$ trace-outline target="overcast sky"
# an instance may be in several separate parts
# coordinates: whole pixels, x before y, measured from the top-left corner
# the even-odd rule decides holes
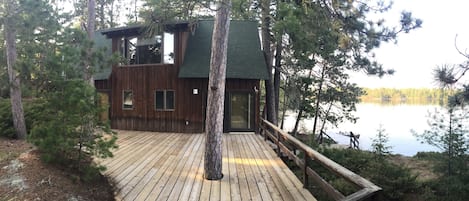
[[[423,20],[422,28],[415,30],[408,34],[403,34],[399,36],[398,43],[383,44],[376,52],[377,60],[384,65],[384,68],[391,68],[396,70],[395,75],[382,78],[369,77],[362,74],[352,75],[352,80],[363,87],[391,87],[396,88],[429,87],[427,88],[437,87],[432,80],[432,70],[437,66],[445,64],[458,64],[463,62],[464,58],[455,50],[455,38],[457,34],[457,44],[460,49],[469,52],[469,11],[469,1],[465,0],[395,0],[393,9],[384,15],[387,22],[399,23],[401,10],[411,11],[414,16]]]

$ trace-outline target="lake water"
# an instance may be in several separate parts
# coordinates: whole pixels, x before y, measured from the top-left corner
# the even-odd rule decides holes
[[[327,133],[341,144],[349,144],[349,138],[338,134],[340,132],[352,132],[355,134],[360,134],[360,149],[371,150],[372,139],[376,137],[377,131],[381,125],[385,130],[389,138],[388,144],[391,148],[392,153],[412,156],[421,151],[440,151],[436,148],[426,144],[421,144],[412,134],[412,129],[420,133],[429,128],[427,122],[428,111],[432,112],[440,106],[432,105],[386,105],[367,103],[362,103],[357,105],[357,109],[356,116],[360,118],[355,124],[348,122],[340,124],[338,128],[328,128]],[[284,130],[291,131],[293,127],[296,118],[296,114],[290,114],[285,119],[285,125]],[[313,119],[307,119],[302,122],[304,127],[308,130],[312,130],[313,124]]]

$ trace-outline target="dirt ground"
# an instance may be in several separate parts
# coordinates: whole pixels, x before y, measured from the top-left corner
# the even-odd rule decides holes
[[[86,183],[77,180],[78,176],[52,165],[45,164],[39,159],[39,155],[32,145],[23,141],[0,138],[0,201],[14,201],[18,200],[31,201],[50,201],[55,200],[78,201],[99,200],[101,201],[114,200],[112,187],[105,177],[98,178],[93,181]]]

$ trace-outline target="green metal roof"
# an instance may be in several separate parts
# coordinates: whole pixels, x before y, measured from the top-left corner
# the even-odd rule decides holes
[[[268,79],[267,70],[263,54],[260,47],[259,34],[257,24],[257,22],[251,21],[231,21],[230,24],[228,46],[227,65],[226,78],[253,79]],[[211,44],[213,28],[213,20],[201,20],[198,25],[194,34],[190,35],[185,53],[184,60],[179,72],[179,78],[208,78],[210,65],[211,48]]]

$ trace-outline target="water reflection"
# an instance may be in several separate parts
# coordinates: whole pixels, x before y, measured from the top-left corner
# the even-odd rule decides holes
[[[428,112],[432,112],[440,106],[434,105],[430,105],[386,104],[386,105],[370,103],[362,103],[357,105],[357,110],[356,115],[360,119],[354,124],[347,122],[340,124],[338,128],[331,128],[327,130],[328,134],[341,144],[349,144],[349,139],[338,134],[340,132],[352,132],[356,134],[360,134],[360,145],[361,149],[370,150],[371,148],[372,138],[376,137],[378,126],[382,125],[388,135],[392,153],[412,156],[421,151],[439,151],[436,148],[426,144],[422,144],[412,135],[411,130],[412,129],[419,133],[428,128],[427,121]],[[295,115],[288,115],[285,120],[285,130],[290,131],[294,125],[295,119]],[[310,118],[303,121],[304,128],[311,131],[313,122]]]

